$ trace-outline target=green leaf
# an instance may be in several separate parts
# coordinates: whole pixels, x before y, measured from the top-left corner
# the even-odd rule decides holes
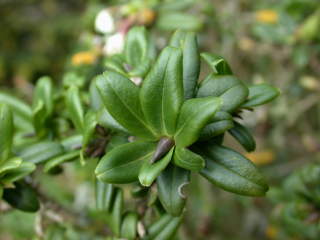
[[[151,161],[146,161],[142,166],[139,173],[139,180],[142,185],[145,186],[149,187],[153,182],[160,174],[166,167],[169,163],[171,161],[174,150],[174,148],[172,148],[163,158],[159,160],[154,163],[149,162]]]
[[[119,54],[114,54],[116,55],[109,56],[109,57],[105,59],[104,64],[108,70],[113,70],[111,71],[117,72],[125,76],[127,75],[126,70],[124,66],[124,64],[125,60],[123,55]]]
[[[14,132],[13,125],[13,118],[11,109],[6,105],[2,104],[0,104],[0,132],[1,130],[0,139],[0,164],[5,161],[10,157],[11,153],[12,146],[13,140],[13,130]]]
[[[233,116],[226,112],[220,111],[215,114],[210,123],[203,128],[200,134],[199,140],[201,141],[205,141],[222,134],[233,127],[234,125],[233,120]]]
[[[219,109],[221,104],[221,100],[216,97],[208,97],[204,98],[198,98],[190,99],[184,102],[181,109],[178,120],[176,133],[175,134],[175,141],[177,147],[185,147],[189,146],[195,142],[198,138],[202,129],[214,115]]]
[[[197,31],[201,29],[203,25],[203,23],[199,17],[184,13],[174,12],[165,12],[167,13],[162,13],[159,15],[156,23],[158,28],[170,31],[178,29],[193,31]]]
[[[172,47],[166,47],[161,53],[157,61],[143,82],[140,93],[140,98],[143,112],[149,125],[160,135],[170,136],[174,134],[178,115],[183,99],[182,65],[182,55],[180,50]]]
[[[73,160],[79,157],[79,150],[76,150],[69,152],[59,156],[55,157],[51,159],[45,163],[43,171],[47,173],[51,170],[63,163],[69,161]]]
[[[147,59],[144,60],[138,65],[131,70],[130,69],[129,76],[132,77],[145,77],[145,76],[148,72],[151,66],[151,60],[147,58]]]
[[[178,147],[175,150],[173,160],[174,160],[174,164],[182,168],[193,171],[199,171],[203,168],[205,167],[205,162],[203,158],[199,155],[193,152],[186,148],[182,148]]]
[[[254,151],[256,147],[256,144],[254,139],[250,132],[247,128],[240,124],[236,122],[234,123],[234,127],[229,130],[229,132],[248,152]]]
[[[216,75],[232,75],[232,71],[229,65],[225,59],[220,56],[214,54],[208,53],[202,53],[201,56],[205,61],[212,69]]]
[[[140,26],[136,26],[132,28],[131,28],[129,32],[127,33],[126,38],[125,47],[124,49],[126,61],[130,66],[135,67],[139,66],[145,58],[149,57],[148,56],[148,39],[147,32],[145,28]]]
[[[9,106],[12,110],[12,111],[18,115],[23,119],[28,122],[31,122],[32,114],[32,112],[31,107],[19,99],[15,97],[5,93],[0,93],[0,102]]]
[[[185,205],[186,199],[182,191],[182,188],[189,183],[190,179],[190,172],[178,167],[173,165],[169,165],[159,176],[157,180],[158,195],[161,203],[166,211],[170,214],[174,216],[179,216],[181,215]]]
[[[15,157],[11,158],[7,160],[1,164],[0,165],[0,178],[1,180],[1,176],[2,176],[11,170],[13,170],[17,168],[21,165],[22,161],[22,159],[18,157]]]
[[[198,90],[197,97],[205,97],[210,96],[221,97],[222,102],[221,111],[232,112],[238,108],[246,99],[248,95],[248,88],[238,79],[231,75],[218,75],[210,74],[203,82],[202,81]]]
[[[113,130],[117,132],[121,132],[124,133],[129,134],[127,129],[126,129],[117,122],[110,114],[107,110],[108,109],[102,108],[97,114],[97,120],[99,124],[107,129],[109,129]]]
[[[97,87],[103,100],[103,102],[108,111],[111,115],[118,123],[124,127],[131,133],[139,137],[149,140],[154,140],[156,135],[148,125],[145,120],[143,114],[139,100],[139,88],[133,83],[130,80],[119,74],[114,72],[107,72],[97,78]]]
[[[9,171],[1,178],[1,182],[5,184],[8,184],[18,180],[28,175],[36,169],[36,165],[30,162],[22,162],[18,167]]]
[[[77,135],[73,135],[62,140],[61,143],[61,144],[65,150],[66,151],[70,151],[74,150],[79,149],[81,148],[82,140],[82,135],[78,134]]]
[[[216,145],[206,147],[204,151],[200,154],[205,158],[206,162],[206,167],[200,171],[200,174],[206,178],[212,183],[218,186],[227,191],[243,195],[252,196],[261,196],[265,194],[268,189],[268,186],[264,178],[252,162],[240,154],[228,148]]]
[[[25,161],[31,162],[36,164],[41,163],[59,155],[65,152],[62,145],[56,142],[50,141],[42,141],[44,142],[37,143],[23,149],[19,154],[20,157]]]
[[[33,124],[35,129],[38,134],[42,131],[45,126],[45,123],[47,119],[47,112],[43,101],[42,100],[38,100],[40,101],[37,101],[37,105],[34,104],[33,107],[33,113],[32,111],[33,119]]]
[[[148,235],[142,239],[145,240],[151,240],[155,239],[164,240],[168,240],[173,238],[179,226],[182,221],[183,216],[175,217],[174,217],[168,214],[165,214],[154,223],[148,228]]]
[[[21,183],[16,183],[14,188],[8,188],[4,189],[3,195],[3,199],[8,202],[11,206],[20,210],[28,212],[37,212],[40,207],[36,192],[32,189],[29,185]]]
[[[101,181],[97,180],[96,181],[95,190],[96,202],[96,206],[98,210],[103,210],[110,211],[112,206],[113,205],[116,191],[116,188],[111,184],[105,183]]]
[[[247,100],[243,103],[241,107],[246,108],[250,108],[268,103],[269,102],[276,98],[280,93],[279,89],[275,88],[270,85],[265,83],[260,83],[262,84],[258,84],[250,86],[249,87],[249,95]]]
[[[133,240],[136,239],[138,217],[137,213],[133,212],[127,212],[123,217],[123,219],[121,227],[121,237],[129,240]]]
[[[44,107],[46,110],[46,116],[48,116],[52,114],[53,110],[53,91],[52,82],[50,78],[48,77],[41,77],[37,82],[35,88],[33,96],[33,107],[38,105],[38,102],[41,101],[43,102]]]
[[[100,161],[95,171],[97,178],[101,181],[112,183],[129,183],[138,180],[139,171],[143,163],[150,160],[154,152],[156,147],[156,143],[144,142],[140,142],[135,142],[124,144],[116,147],[106,154]]]
[[[103,102],[102,100],[99,92],[96,85],[96,81],[97,77],[91,81],[89,88],[89,92],[90,106],[93,110],[98,111],[102,108],[104,107]]]
[[[84,112],[82,104],[78,87],[74,86],[71,86],[68,90],[66,96],[66,101],[67,109],[69,113],[69,116],[77,130],[82,133],[84,130]]]
[[[170,45],[179,48],[183,49],[183,77],[184,95],[185,99],[189,99],[194,97],[196,87],[200,71],[200,60],[197,39],[196,34],[191,32],[186,32],[179,30],[177,30],[172,37],[170,41]]]
[[[95,132],[95,129],[97,125],[97,114],[94,112],[89,110],[85,115],[84,120],[83,137],[82,148],[84,149],[90,142]]]
[[[110,212],[108,212],[108,217],[107,215],[109,225],[115,235],[115,236],[119,237],[120,235],[122,215],[123,205],[123,193],[122,189],[118,188],[116,188],[115,196],[113,205],[111,208]]]

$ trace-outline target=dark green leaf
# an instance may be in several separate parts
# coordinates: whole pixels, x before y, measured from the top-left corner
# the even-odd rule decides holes
[[[117,122],[110,114],[107,110],[108,109],[102,108],[97,114],[97,120],[99,124],[107,129],[115,130],[116,132],[120,132],[124,133],[129,134],[127,129],[126,129]]]
[[[98,180],[96,180],[95,197],[96,195],[96,206],[98,210],[103,210],[110,211],[113,204],[116,191],[116,188],[111,184],[105,183]]]
[[[246,108],[251,108],[257,106],[262,105],[271,101],[277,97],[280,93],[279,89],[275,88],[270,85],[265,83],[263,83],[259,84],[253,85],[249,87],[249,95],[247,100],[243,103],[241,107]]]
[[[174,150],[174,148],[172,148],[163,158],[159,160],[154,163],[149,162],[151,161],[146,161],[142,166],[139,173],[139,179],[140,183],[144,186],[150,186],[153,182],[167,166],[169,163],[171,161]]]
[[[163,206],[168,213],[174,216],[180,216],[184,208],[186,200],[186,197],[183,192],[183,187],[189,183],[190,179],[190,172],[178,167],[173,165],[169,165],[160,175],[157,179],[158,196]]]
[[[199,155],[193,152],[186,148],[182,148],[178,147],[175,150],[173,160],[174,158],[174,164],[182,168],[193,171],[200,171],[205,166],[205,162],[203,158]]]
[[[206,162],[206,167],[200,171],[201,175],[208,179],[211,182],[227,191],[233,192],[238,194],[250,196],[261,196],[265,194],[268,189],[268,186],[264,178],[252,162],[240,154],[228,148],[216,145],[210,145],[205,148],[205,150],[200,154],[205,158]]]
[[[140,98],[143,111],[149,125],[160,135],[170,136],[174,134],[178,115],[183,99],[182,65],[182,55],[180,50],[172,47],[167,47],[161,53],[156,63],[148,74],[142,85],[140,93]]]
[[[220,111],[215,114],[215,115],[210,122],[210,123],[203,128],[200,135],[199,140],[204,141],[208,140],[212,138],[222,134],[233,127],[234,126],[233,121],[233,117],[229,113],[221,111]]]
[[[29,185],[21,183],[16,183],[14,188],[8,188],[4,189],[3,195],[3,199],[8,202],[11,206],[20,210],[28,212],[35,212],[39,209],[40,205],[36,193]]]
[[[115,196],[113,205],[111,208],[110,212],[108,212],[108,217],[107,215],[109,225],[115,235],[115,236],[119,237],[120,236],[122,211],[123,211],[123,193],[122,189],[118,188],[116,188]]]
[[[121,237],[126,239],[128,240],[132,240],[136,239],[138,217],[137,213],[133,212],[128,212],[124,215],[121,227]]]
[[[218,75],[210,74],[200,85],[197,95],[197,97],[205,97],[210,96],[221,97],[222,102],[221,111],[232,112],[240,106],[246,99],[248,95],[248,88],[238,79],[231,75]]]
[[[139,137],[151,140],[155,140],[155,134],[150,128],[147,124],[142,112],[141,107],[139,100],[139,88],[133,83],[130,80],[119,74],[114,72],[107,72],[97,78],[97,86],[106,108],[111,115],[117,122],[124,127],[129,130],[129,132]]]
[[[113,149],[104,156],[100,161],[95,171],[97,178],[102,181],[110,183],[127,183],[132,182],[138,180],[139,171],[143,163],[150,160],[156,147],[156,143],[142,142],[133,142],[118,146]]]
[[[202,53],[201,56],[212,69],[216,75],[232,75],[232,71],[229,65],[225,59],[220,56],[214,54],[208,53]]]
[[[216,97],[208,97],[204,98],[200,98],[190,99],[184,102],[183,106],[182,106],[178,120],[176,133],[175,134],[175,142],[178,147],[185,147],[189,146],[197,140],[203,127],[205,126],[219,109],[221,104],[221,100]]]
[[[14,132],[13,125],[13,118],[11,109],[6,105],[2,104],[0,104],[0,132],[1,130],[0,137],[0,164],[7,160],[10,157],[13,139],[13,130]]]
[[[240,124],[236,122],[234,123],[234,127],[229,130],[230,134],[249,152],[254,151],[256,147],[256,144],[254,139],[250,132],[247,128]]]
[[[67,90],[66,101],[67,109],[69,113],[69,116],[77,130],[82,133],[84,130],[84,112],[82,104],[78,87],[74,86],[72,86]]]

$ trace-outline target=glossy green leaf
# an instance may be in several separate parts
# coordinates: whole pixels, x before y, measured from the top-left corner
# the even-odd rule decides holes
[[[126,38],[125,47],[124,49],[126,61],[130,66],[135,67],[139,66],[142,62],[147,57],[148,51],[148,39],[147,32],[145,28],[140,26],[136,26],[132,28],[131,28],[127,34]]]
[[[215,115],[210,122],[210,123],[203,128],[200,134],[199,140],[201,141],[205,141],[222,134],[233,127],[234,126],[233,119],[232,115],[226,112],[220,111],[215,114]]]
[[[145,240],[156,240],[154,239],[161,240],[169,240],[173,238],[178,228],[182,221],[183,216],[175,217],[174,217],[168,214],[165,214],[149,227],[147,236],[142,239]]]
[[[109,129],[119,132],[125,133],[129,135],[128,130],[126,129],[117,122],[110,114],[107,110],[108,109],[102,108],[97,114],[97,121],[99,124],[107,129]]]
[[[84,132],[84,112],[82,104],[78,87],[74,86],[72,86],[67,90],[66,101],[67,109],[69,113],[69,116],[77,130],[80,132]]]
[[[182,65],[182,53],[178,48],[168,47],[163,50],[155,64],[143,82],[140,93],[140,98],[143,112],[149,125],[160,135],[170,136],[174,134],[178,115],[183,99]]]
[[[249,152],[254,151],[256,147],[256,144],[254,139],[250,132],[247,128],[240,124],[236,122],[234,123],[234,127],[229,130],[229,132],[245,149]]]
[[[33,172],[36,168],[35,164],[34,164],[30,162],[22,162],[18,167],[7,172],[6,173],[1,179],[1,183],[2,182],[5,184],[11,183],[15,181],[19,180],[24,177],[28,175]]]
[[[170,45],[182,49],[183,53],[183,77],[184,95],[185,99],[189,99],[194,97],[195,91],[195,87],[196,87],[200,71],[200,58],[196,34],[191,32],[186,32],[179,30],[175,32],[170,41]]]
[[[128,240],[132,240],[136,239],[138,217],[137,213],[133,212],[127,212],[123,217],[123,219],[121,227],[121,237],[126,239]]]
[[[98,210],[103,210],[110,211],[112,206],[113,205],[116,192],[116,188],[111,184],[105,183],[101,181],[97,180],[96,181],[95,190],[96,202],[96,206]]]
[[[97,87],[103,100],[104,104],[108,111],[115,120],[121,125],[127,129],[131,133],[137,136],[145,139],[154,140],[155,138],[155,134],[149,126],[144,118],[143,114],[139,100],[139,89],[133,82],[117,73],[113,72],[107,72],[97,78]]]
[[[210,74],[203,82],[202,81],[198,90],[197,97],[202,97],[213,96],[220,97],[222,101],[221,111],[232,112],[240,106],[246,99],[248,95],[248,88],[238,79],[231,75],[218,75]]]
[[[205,126],[219,109],[221,104],[221,100],[216,97],[207,97],[203,98],[196,98],[185,101],[183,105],[178,119],[177,128],[175,135],[175,142],[178,147],[185,147],[189,146],[197,140],[203,127]]]
[[[261,196],[265,194],[268,189],[268,186],[264,178],[259,171],[250,160],[246,159],[245,157],[231,149],[222,146],[214,145],[210,145],[205,148],[205,150],[200,154],[205,158],[206,162],[206,167],[200,171],[201,175],[208,179],[211,182],[227,191],[233,192],[238,194],[250,196]]]
[[[11,109],[6,105],[2,104],[0,104],[0,153],[0,164],[5,161],[10,157],[13,139],[13,130],[14,132],[13,125],[13,118]]]
[[[157,27],[164,30],[168,30],[170,31],[178,29],[193,31],[197,31],[201,29],[203,25],[203,24],[199,17],[191,15],[191,14],[175,12],[167,12],[165,13],[161,13],[158,17],[156,24],[157,22]]]
[[[151,66],[152,61],[148,58],[147,58],[143,60],[142,61],[142,62],[131,70],[130,69],[129,76],[132,77],[145,77],[145,76],[148,72]]]
[[[161,173],[167,166],[169,163],[171,161],[174,150],[174,148],[172,148],[163,158],[153,163],[149,162],[151,161],[146,161],[142,166],[139,173],[139,179],[140,183],[144,186],[150,186],[153,182]]]
[[[156,143],[142,142],[135,142],[124,144],[116,147],[106,154],[100,161],[95,171],[97,178],[102,181],[109,183],[129,183],[138,180],[139,171],[144,162],[150,161],[156,147]]]
[[[214,54],[208,53],[202,53],[201,56],[210,67],[211,67],[215,74],[220,75],[232,75],[232,71],[229,65],[225,59],[220,56]]]
[[[76,150],[69,152],[59,156],[55,157],[51,159],[45,163],[43,171],[47,173],[51,170],[63,163],[69,161],[73,160],[79,157],[79,150]]]
[[[186,200],[186,197],[183,192],[183,187],[189,183],[190,179],[190,172],[178,167],[173,165],[169,165],[159,176],[157,180],[158,195],[162,205],[166,211],[170,214],[174,216],[180,216],[184,208]]]
[[[51,141],[42,141],[44,142],[37,143],[30,146],[22,150],[19,154],[20,157],[25,161],[31,162],[37,164],[46,161],[63,153],[64,153],[64,150],[61,144]]]
[[[8,188],[4,189],[3,195],[3,199],[8,202],[11,206],[20,210],[28,212],[36,212],[40,207],[36,192],[29,185],[21,183],[16,183],[14,188]]]
[[[104,64],[108,70],[111,70],[119,73],[125,76],[127,75],[126,70],[124,66],[125,59],[123,55],[119,54],[114,54],[116,55],[109,56],[105,59]]]
[[[243,103],[241,107],[247,108],[251,108],[257,106],[262,105],[271,101],[277,97],[280,93],[279,89],[275,88],[270,85],[265,83],[260,83],[262,84],[258,84],[250,86],[249,87],[249,95],[247,100]]]
[[[193,171],[200,171],[205,166],[205,162],[203,158],[199,155],[193,152],[186,148],[182,148],[178,147],[175,150],[173,160],[174,160],[174,164],[182,168]]]
[[[123,207],[123,190],[119,188],[117,188],[115,194],[113,206],[111,208],[110,212],[108,212],[108,217],[107,215],[108,221],[108,223],[114,234],[118,237],[120,236],[121,226],[122,215]]]

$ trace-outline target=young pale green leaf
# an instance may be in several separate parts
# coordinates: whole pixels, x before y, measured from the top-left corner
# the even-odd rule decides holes
[[[200,174],[206,178],[211,182],[227,191],[243,195],[252,196],[261,196],[265,194],[268,189],[268,186],[264,178],[259,171],[250,160],[246,159],[245,157],[231,149],[221,146],[215,145],[206,147],[205,151],[203,151],[201,155],[205,158],[206,162],[206,167],[200,171]]]
[[[236,122],[234,123],[234,127],[229,130],[229,132],[248,152],[254,151],[256,147],[256,144],[254,139],[250,132],[247,128],[240,124]]]
[[[22,183],[16,183],[14,188],[8,188],[4,189],[3,195],[3,199],[8,202],[11,206],[20,210],[28,212],[37,212],[40,207],[40,205],[35,190],[30,187],[29,185]]]
[[[92,137],[94,135],[95,129],[98,123],[97,120],[97,114],[94,112],[89,110],[85,115],[84,120],[83,137],[82,147],[83,149],[89,144]]]
[[[260,83],[262,84],[258,84],[250,86],[249,87],[249,95],[247,100],[243,103],[241,107],[246,108],[251,108],[257,106],[262,105],[271,101],[277,97],[280,93],[279,89],[275,88],[274,87],[270,85],[265,83]]]
[[[110,213],[109,211],[107,215],[108,223],[109,225],[116,237],[119,237],[120,235],[121,225],[123,206],[123,190],[119,188],[116,188],[116,189],[113,206],[111,208]]]
[[[123,55],[119,54],[116,54],[111,56],[107,58],[106,57],[104,64],[108,70],[113,70],[111,71],[117,72],[125,76],[127,75],[126,70],[123,63],[125,62],[125,59]]]
[[[111,184],[105,183],[101,181],[97,180],[96,181],[95,189],[96,203],[96,208],[99,210],[103,210],[110,211],[114,201],[116,190],[116,188]]]
[[[18,167],[7,172],[6,173],[2,178],[1,176],[1,181],[2,183],[7,184],[14,182],[28,175],[35,170],[36,166],[32,163],[28,162],[22,162]]]
[[[100,161],[95,171],[97,178],[102,181],[109,183],[129,183],[138,180],[139,172],[143,163],[150,160],[154,152],[156,147],[156,143],[142,142],[135,142],[124,144],[116,147],[106,154]]]
[[[139,180],[142,185],[145,186],[149,187],[153,182],[161,173],[167,166],[169,163],[171,161],[174,150],[174,148],[172,148],[163,158],[159,160],[154,163],[152,163],[149,161],[144,162],[144,163],[141,168],[139,174]]]
[[[199,139],[201,141],[206,141],[212,138],[222,134],[233,127],[234,126],[233,121],[233,117],[229,113],[221,111],[218,111],[212,119],[210,123],[203,128],[200,134]]]
[[[82,133],[84,130],[84,112],[82,104],[78,87],[74,86],[72,86],[67,90],[66,101],[67,109],[69,113],[69,116],[77,130]]]
[[[139,137],[149,140],[154,140],[156,135],[148,125],[145,120],[143,114],[139,100],[139,88],[132,82],[125,77],[117,73],[113,72],[107,72],[97,78],[97,87],[103,100],[103,102],[108,111],[111,115],[118,123],[124,127],[131,133]]]
[[[161,203],[165,210],[170,214],[174,216],[180,216],[184,208],[186,200],[186,197],[183,192],[183,187],[189,183],[190,179],[190,172],[178,167],[171,164],[161,173],[157,179],[157,183],[158,195]]]
[[[220,56],[214,54],[208,53],[202,53],[201,56],[205,61],[212,69],[216,75],[232,75],[232,71],[229,65],[225,59]]]
[[[77,86],[75,87],[81,88],[83,87],[86,81],[85,77],[86,76],[79,73],[71,71],[64,74],[62,81],[63,87],[68,88],[72,86]]]
[[[126,239],[128,240],[132,240],[136,239],[138,217],[137,213],[133,212],[128,212],[123,216],[123,220],[121,226],[121,237]]]
[[[175,12],[165,12],[167,13],[162,13],[159,15],[156,23],[158,28],[165,30],[172,31],[178,29],[180,29],[190,31],[197,31],[201,29],[203,25],[202,21],[196,16],[194,16],[190,14]]]
[[[0,132],[1,130],[0,137],[0,164],[7,160],[10,157],[13,139],[13,118],[11,109],[8,106],[4,104],[0,104]]]
[[[173,238],[179,226],[182,221],[183,216],[175,217],[174,217],[168,214],[164,214],[154,223],[148,228],[148,232],[147,236],[144,237],[143,240],[153,240],[157,239],[162,240],[168,240]]]
[[[131,70],[129,72],[129,76],[132,77],[145,77],[145,76],[148,72],[151,66],[152,61],[148,58],[142,60],[140,64],[135,67]]]
[[[166,47],[161,53],[156,63],[148,74],[142,85],[140,93],[140,99],[143,111],[149,125],[160,135],[170,136],[174,134],[178,115],[183,99],[182,65],[182,54],[180,49],[170,47]]]
[[[183,77],[184,95],[185,99],[189,99],[193,97],[195,93],[195,89],[199,75],[200,71],[200,60],[197,39],[196,34],[192,32],[185,32],[181,30],[177,30],[173,35],[170,41],[170,45],[174,47],[181,48],[183,52]]]
[[[205,126],[219,109],[221,104],[221,100],[216,97],[206,97],[204,98],[198,98],[190,99],[184,102],[181,109],[178,120],[176,133],[175,134],[175,141],[177,147],[185,147],[189,146],[197,140],[203,127]]]
[[[37,82],[35,88],[33,96],[33,108],[38,106],[38,102],[41,101],[42,101],[45,109],[46,116],[50,116],[52,114],[53,110],[53,105],[54,107],[53,100],[53,91],[52,82],[50,78],[48,77],[41,77]]]
[[[73,160],[77,158],[79,158],[79,150],[76,150],[69,152],[59,156],[55,157],[51,159],[45,163],[43,171],[47,173],[49,172],[56,167],[65,162],[67,162]]]
[[[205,162],[203,158],[199,155],[193,152],[186,148],[182,148],[178,147],[175,150],[173,160],[174,160],[174,164],[178,166],[187,170],[195,171],[199,171],[203,168],[205,167]]]
[[[240,106],[246,99],[248,95],[248,88],[238,79],[231,75],[220,75],[210,74],[200,85],[198,90],[197,97],[202,97],[213,96],[222,98],[222,102],[221,111],[232,112]]]
[[[131,28],[126,37],[125,47],[124,49],[126,61],[130,66],[135,67],[139,66],[142,62],[147,57],[148,51],[148,39],[147,32],[145,28],[140,26],[136,26],[136,27]]]
[[[18,157],[14,157],[5,161],[0,164],[0,178],[8,172],[17,168],[21,165],[22,161],[22,159]]]
[[[19,155],[24,161],[31,162],[36,164],[41,163],[59,155],[64,153],[64,149],[62,145],[59,143],[51,141],[43,141],[38,143],[37,143],[23,149],[19,154]]]
[[[90,106],[94,111],[98,111],[102,108],[104,107],[103,102],[102,100],[99,92],[96,85],[96,79],[98,78],[96,78],[92,80],[89,87],[89,92]]]

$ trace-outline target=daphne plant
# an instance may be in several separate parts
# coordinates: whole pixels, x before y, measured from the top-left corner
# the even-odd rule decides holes
[[[142,80],[142,84],[138,86],[130,80],[128,74],[110,70],[97,77],[96,85],[110,122],[116,122],[127,135],[132,136],[132,142],[117,146],[103,156],[98,165],[95,172],[98,180],[111,184],[119,184],[130,183],[139,181],[142,186],[149,187],[156,183],[157,189],[157,196],[166,212],[173,216],[182,216],[186,198],[181,189],[190,181],[190,171],[197,172],[214,184],[228,191],[249,196],[263,196],[268,189],[267,183],[256,167],[240,153],[222,145],[224,133],[228,131],[243,145],[246,150],[251,151],[255,149],[255,142],[249,131],[237,121],[243,109],[250,109],[270,101],[278,95],[278,90],[265,83],[248,87],[233,75],[230,67],[223,58],[209,53],[199,53],[195,33],[177,31],[173,36],[168,46],[163,49],[156,61]],[[199,78],[200,66],[200,56],[210,66],[211,72],[202,82]],[[143,51],[143,43],[136,42],[137,46],[124,54],[134,51],[136,56],[143,55],[138,50]]]

